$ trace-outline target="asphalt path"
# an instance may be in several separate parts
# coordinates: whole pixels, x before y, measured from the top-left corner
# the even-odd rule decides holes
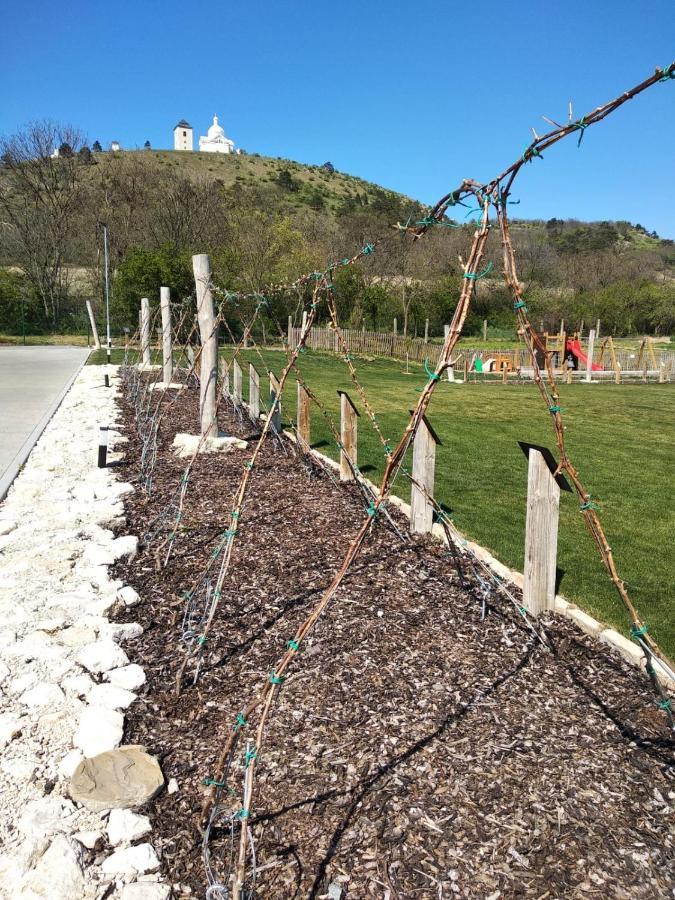
[[[13,480],[89,354],[86,348],[62,346],[0,346],[0,500],[4,497]]]

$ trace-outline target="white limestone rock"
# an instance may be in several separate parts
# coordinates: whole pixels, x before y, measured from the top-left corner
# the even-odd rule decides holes
[[[130,691],[140,688],[146,681],[146,677],[144,671],[140,665],[136,664],[129,664],[129,665],[109,671],[105,676],[112,685]]]
[[[167,794],[173,794],[178,792],[179,788],[178,782],[175,778],[171,778],[168,783],[167,788]]]
[[[156,871],[159,867],[159,861],[153,848],[149,843],[145,843],[116,851],[102,863],[101,869],[104,874],[117,875],[133,875]]]
[[[9,534],[16,529],[16,522],[9,519],[0,520],[0,536],[4,536]]]
[[[121,893],[120,900],[169,900],[171,893],[171,889],[169,885],[157,883],[143,882],[136,882],[124,886]]]
[[[140,623],[109,623],[102,630],[102,636],[110,638],[119,644],[124,642],[141,636],[144,630]]]
[[[70,841],[63,835],[57,835],[37,864],[26,876],[22,884],[23,890],[19,896],[28,900],[37,900],[37,898],[49,898],[49,900],[81,900],[84,896],[85,883],[79,856]]]
[[[67,646],[72,647],[82,646],[96,641],[96,633],[92,628],[83,627],[78,625],[67,628],[60,632],[58,639]]]
[[[103,706],[96,706],[88,705],[83,711],[78,728],[73,739],[75,747],[81,749],[84,757],[88,758],[115,748],[119,745],[123,737],[124,719],[123,715],[117,711]]]
[[[65,696],[59,685],[48,683],[42,683],[30,689],[22,694],[20,698],[20,702],[29,707],[36,708],[49,706],[54,707],[60,706],[65,700]]]
[[[108,840],[113,847],[123,843],[131,843],[149,834],[152,830],[149,817],[137,814],[128,809],[113,809],[110,813],[107,826]]]
[[[137,605],[140,603],[141,599],[138,593],[130,586],[124,586],[118,590],[117,597],[124,603],[126,607],[132,607]]]
[[[70,821],[76,812],[73,803],[61,797],[50,795],[45,797],[26,803],[18,822],[19,831],[28,838],[37,838],[50,837],[55,834],[70,830]]]
[[[78,749],[70,750],[58,765],[58,774],[64,779],[70,779],[79,764],[84,758],[81,751]]]
[[[115,561],[115,557],[112,551],[109,547],[105,547],[95,544],[91,544],[86,547],[83,556],[83,562],[90,566],[95,567],[112,565]]]
[[[72,837],[87,849],[92,850],[97,849],[102,842],[103,838],[102,832],[95,830],[75,832]]]
[[[0,685],[9,677],[10,673],[10,669],[5,663],[0,660]]]
[[[54,616],[48,619],[42,620],[36,623],[36,630],[45,632],[50,634],[64,628],[66,620],[64,616]]]
[[[125,557],[132,559],[137,555],[138,549],[138,537],[131,535],[127,535],[118,538],[113,541],[110,548],[116,560]]]
[[[177,433],[172,445],[179,458],[191,457],[199,448],[199,453],[225,453],[237,449],[247,449],[247,443],[236,438],[227,436],[210,437],[202,440],[201,436],[183,433]]]
[[[82,673],[80,674],[70,675],[62,680],[61,685],[66,692],[81,698],[85,698],[95,683],[88,675]]]
[[[85,646],[77,655],[77,661],[85,668],[92,673],[99,674],[127,665],[129,661],[124,651],[116,642],[109,638],[105,638]]]
[[[23,727],[28,720],[24,717],[20,717],[11,713],[0,713],[0,748],[7,746],[12,740],[20,735]]]
[[[126,709],[135,701],[136,695],[127,690],[108,683],[94,684],[88,695],[88,701],[90,704],[103,706],[115,709]]]

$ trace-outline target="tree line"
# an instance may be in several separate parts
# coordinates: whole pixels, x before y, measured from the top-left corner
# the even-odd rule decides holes
[[[392,231],[392,224],[418,220],[426,212],[420,204],[370,185],[367,192],[358,179],[335,207],[321,184],[303,185],[283,166],[273,179],[229,185],[180,165],[161,165],[150,152],[103,153],[91,149],[77,128],[39,121],[0,141],[0,332],[82,331],[86,326],[84,298],[92,299],[100,310],[103,279],[102,224],[109,231],[113,329],[135,329],[140,296],[157,301],[160,285],[168,285],[176,302],[189,300],[194,290],[190,256],[197,251],[210,253],[217,288],[224,291],[261,292],[270,284],[288,283],[304,272],[317,270]],[[547,222],[514,222],[513,233],[520,271],[534,317],[552,329],[562,317],[570,324],[602,318],[605,333],[672,333],[675,329],[675,247],[642,227],[625,222],[585,223],[552,219]],[[342,321],[349,326],[389,330],[396,316],[400,333],[422,334],[428,318],[431,333],[440,335],[454,308],[473,227],[460,217],[434,229],[421,241],[394,235],[359,265],[335,271],[336,297]],[[478,333],[486,317],[493,327],[513,331],[512,302],[498,275],[501,250],[497,231],[491,234],[487,254],[495,263],[495,273],[479,282],[466,333]],[[303,298],[289,293],[276,295],[267,315],[267,333],[296,312]],[[230,325],[236,332],[243,310],[232,310]],[[331,165],[325,178],[338,177]]]

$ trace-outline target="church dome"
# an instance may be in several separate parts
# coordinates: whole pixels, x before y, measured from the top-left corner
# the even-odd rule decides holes
[[[207,135],[208,139],[211,140],[221,139],[225,137],[224,129],[218,124],[218,117],[214,114],[213,120],[213,124],[208,128]]]

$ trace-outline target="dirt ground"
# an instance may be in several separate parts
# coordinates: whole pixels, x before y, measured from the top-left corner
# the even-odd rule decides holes
[[[675,895],[675,863],[673,858],[674,742],[645,676],[565,620],[552,615],[540,622],[550,648],[535,639],[509,601],[493,596],[484,615],[471,583],[463,583],[450,554],[435,541],[416,539],[403,542],[379,519],[360,557],[296,659],[274,705],[260,759],[250,818],[256,857],[256,896],[268,900],[327,897],[356,898],[559,898],[564,897],[661,898]],[[149,676],[145,692],[127,713],[126,742],[143,744],[160,758],[166,777],[177,779],[178,791],[161,795],[150,808],[154,843],[177,893],[204,895],[206,886],[199,815],[208,779],[236,716],[261,685],[337,568],[365,512],[359,492],[308,466],[290,445],[268,441],[254,474],[213,630],[206,646],[199,680],[176,696],[175,677],[183,657],[181,596],[204,568],[223,530],[248,451],[199,456],[190,479],[179,537],[166,569],[157,568],[159,538],[116,573],[140,592],[143,603],[118,617],[141,622],[145,630],[128,651]],[[151,496],[140,490],[126,496],[127,531],[142,536],[174,495],[185,465],[169,448],[176,431],[196,431],[198,392],[191,388],[162,419]],[[131,407],[125,404],[124,421],[129,442],[120,477],[133,482],[138,479],[140,448]],[[226,875],[231,840],[225,827],[213,831],[211,849],[217,873]],[[254,429],[230,408],[220,410],[220,428],[246,438]],[[238,806],[244,769],[238,757],[229,780],[232,810]]]

